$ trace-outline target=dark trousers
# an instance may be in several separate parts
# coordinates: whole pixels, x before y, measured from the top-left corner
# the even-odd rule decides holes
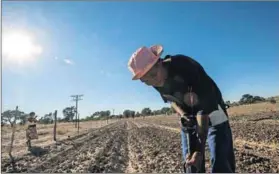
[[[209,127],[207,140],[209,147],[210,152],[211,168],[211,173],[235,173],[235,159],[233,146],[233,142],[231,129],[228,121],[225,122],[218,125]],[[187,146],[187,138],[184,132],[181,130],[182,151],[183,157],[184,162],[185,158],[188,151]],[[205,161],[203,160],[201,173],[205,173]]]

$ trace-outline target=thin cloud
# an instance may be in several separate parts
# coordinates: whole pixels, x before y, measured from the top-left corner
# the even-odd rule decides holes
[[[100,73],[101,74],[107,77],[111,77],[112,75],[113,74],[107,71],[101,70]]]
[[[73,65],[75,63],[71,60],[69,59],[65,59],[63,60],[66,64]]]
[[[58,60],[58,57],[55,56],[54,59],[57,60]]]

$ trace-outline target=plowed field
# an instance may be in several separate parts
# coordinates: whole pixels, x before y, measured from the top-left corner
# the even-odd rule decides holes
[[[156,117],[149,117],[124,120],[120,120],[103,127],[94,129],[80,136],[74,137],[70,140],[66,140],[42,148],[34,146],[32,151],[20,156],[16,156],[16,172],[63,173],[61,172],[74,173],[125,173],[123,172],[132,173],[136,172],[145,173],[173,173],[182,172],[182,158],[178,120],[176,116],[158,116]],[[267,113],[255,116],[234,117],[230,121],[234,139],[234,145],[237,167],[237,172],[279,172],[279,124],[278,120],[279,112],[274,113]],[[2,172],[13,172],[9,159],[6,157],[2,157]],[[207,172],[210,172],[209,153],[206,153],[206,164]]]

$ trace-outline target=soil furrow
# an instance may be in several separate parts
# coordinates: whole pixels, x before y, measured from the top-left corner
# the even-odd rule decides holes
[[[130,138],[134,140],[131,143],[131,150],[134,155],[133,159],[137,162],[132,162],[132,166],[137,172],[144,173],[158,172],[161,173],[170,173],[181,172],[182,166],[182,160],[179,137],[178,135],[172,132],[161,131],[160,129],[153,127],[139,127],[131,130],[131,136]]]
[[[278,158],[275,156],[278,156],[278,149],[262,147],[262,146],[257,147],[256,145],[250,146],[249,148],[249,142],[243,145],[244,144],[240,145],[237,143],[240,141],[236,141],[234,150],[235,150],[236,162],[236,172],[246,173],[247,172],[268,172],[275,173],[279,172]],[[165,129],[165,131],[172,131],[178,133],[180,132],[178,128],[178,124],[175,129],[174,127],[172,123],[172,127],[166,126],[164,125],[166,124],[160,125],[153,123],[155,122],[149,123],[144,122],[146,123],[144,124],[150,124],[148,125],[156,127],[159,129]],[[209,166],[209,154],[207,151],[206,155],[206,159],[207,163],[206,166]],[[268,154],[271,156],[267,157],[267,155]],[[209,171],[209,169],[206,170]]]
[[[134,158],[135,155],[132,150],[131,141],[133,141],[133,139],[131,139],[131,133],[132,129],[138,128],[137,127],[133,122],[127,121],[127,128],[128,134],[127,138],[128,146],[127,144],[128,148],[128,160],[127,167],[125,171],[125,173],[135,173],[138,171],[132,166],[136,166],[137,169],[138,167],[138,165],[134,162],[138,161]]]
[[[91,163],[89,169],[88,167],[88,172],[93,173],[124,173],[127,166],[128,160],[127,137],[128,134],[126,129],[127,125],[125,123],[121,123],[116,134],[110,138],[111,140],[106,144],[105,148],[96,155]]]
[[[85,166],[86,166],[86,162],[91,160],[91,154],[94,154],[95,150],[98,150],[97,146],[102,146],[102,145],[106,139],[108,140],[115,135],[117,131],[117,127],[113,128],[107,127],[107,128],[100,130],[97,131],[93,133],[86,139],[78,143],[78,148],[71,148],[66,151],[63,152],[57,156],[53,157],[46,161],[42,164],[37,166],[36,168],[32,170],[32,172],[36,171],[37,172],[46,172],[48,173],[59,172],[59,173],[64,171],[67,172],[75,172],[80,170],[82,171],[84,167]],[[84,161],[85,165],[83,165]]]
[[[33,153],[16,157],[16,164],[17,172],[59,173],[159,173],[178,173],[182,172],[182,155],[181,140],[178,117],[172,116],[159,116],[157,117],[151,117],[131,119],[127,118],[81,135],[73,137],[67,140],[61,141],[43,148],[38,147],[34,147]],[[279,173],[279,163],[278,134],[279,130],[276,122],[279,113],[275,113],[271,116],[267,115],[246,116],[242,119],[235,119],[231,122],[234,139],[234,147],[236,159],[236,172],[247,173],[259,173],[263,172],[274,173]],[[2,172],[13,172],[8,158],[2,158]],[[206,146],[206,172],[210,172],[210,166],[208,146]]]

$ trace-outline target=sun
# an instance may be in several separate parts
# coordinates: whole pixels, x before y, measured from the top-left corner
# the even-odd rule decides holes
[[[27,32],[19,31],[9,31],[7,32],[3,32],[3,40],[2,44],[3,52],[3,60],[7,61],[8,62],[21,64],[30,63],[30,61],[34,61],[42,52],[42,47],[34,42],[35,41],[33,36]]]

